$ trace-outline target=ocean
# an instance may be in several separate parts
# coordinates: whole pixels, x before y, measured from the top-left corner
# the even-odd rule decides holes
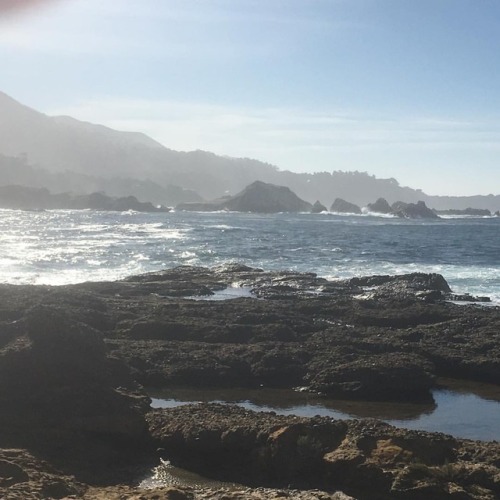
[[[128,276],[180,265],[212,266],[227,262],[238,262],[265,269],[311,271],[330,279],[379,274],[399,274],[417,271],[442,274],[456,292],[487,296],[500,305],[500,218],[452,218],[437,220],[404,220],[392,217],[348,216],[329,214],[280,214],[266,215],[239,213],[202,213],[176,212],[152,214],[129,212],[70,211],[66,210],[38,212],[0,210],[0,282],[18,284],[46,284],[57,285],[87,281],[114,280]]]

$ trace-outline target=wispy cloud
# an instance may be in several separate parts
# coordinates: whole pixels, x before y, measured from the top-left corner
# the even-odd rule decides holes
[[[404,149],[409,154],[414,149],[459,149],[478,146],[500,150],[498,139],[500,132],[500,122],[476,122],[445,117],[392,117],[368,116],[346,110],[327,112],[312,112],[297,108],[248,108],[163,100],[110,100],[89,101],[67,108],[49,110],[53,114],[67,114],[87,121],[103,123],[115,129],[144,132],[168,147],[184,150],[205,149],[235,156],[256,156],[273,161],[279,160],[284,150],[329,152],[332,156],[340,152],[354,152],[361,149],[376,150]],[[287,168],[302,166],[302,161],[294,161],[293,155],[288,155]]]

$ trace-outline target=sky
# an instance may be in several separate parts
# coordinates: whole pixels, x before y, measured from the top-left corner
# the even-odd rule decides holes
[[[41,0],[0,0],[0,90],[25,104],[50,115],[66,115],[119,129],[144,132],[169,148],[184,151],[202,149],[222,155],[255,158],[295,172],[365,171],[380,178],[396,178],[400,183],[433,194],[466,195],[500,193],[500,1],[494,0]]]

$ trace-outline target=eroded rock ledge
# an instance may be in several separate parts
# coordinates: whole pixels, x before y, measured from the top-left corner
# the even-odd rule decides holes
[[[216,404],[199,404],[154,411],[148,415],[152,435],[170,459],[181,465],[219,479],[252,485],[283,486],[306,489],[313,487],[329,491],[340,490],[358,499],[439,499],[443,498],[494,499],[500,495],[500,444],[495,443],[480,445],[476,442],[458,439],[442,434],[402,430],[374,420],[339,421],[324,417],[304,418],[252,412],[236,406]]]

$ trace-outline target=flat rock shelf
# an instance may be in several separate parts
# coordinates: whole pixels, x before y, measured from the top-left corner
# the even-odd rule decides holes
[[[374,418],[337,419],[330,416],[310,417],[255,411],[235,405],[206,403],[154,410],[144,387],[173,393],[172,386],[201,391],[241,388],[245,390],[290,390],[300,386],[303,395],[321,399],[327,406],[337,401],[429,408],[442,405],[442,378],[497,386],[500,379],[500,309],[469,301],[464,306],[449,302],[454,293],[442,275],[418,273],[395,276],[376,276],[330,281],[314,274],[289,271],[267,271],[232,263],[211,268],[183,266],[110,282],[91,282],[65,286],[0,285],[0,496],[6,498],[126,498],[130,497],[180,499],[213,498],[225,499],[262,498],[333,499],[348,496],[359,499],[494,499],[500,496],[500,444],[495,441],[473,441],[442,433],[397,428]],[[168,486],[141,491],[140,482],[162,459],[211,480],[237,484],[237,489],[214,486]],[[234,297],[234,287],[242,289],[243,296]],[[197,300],[217,296],[232,300]]]

